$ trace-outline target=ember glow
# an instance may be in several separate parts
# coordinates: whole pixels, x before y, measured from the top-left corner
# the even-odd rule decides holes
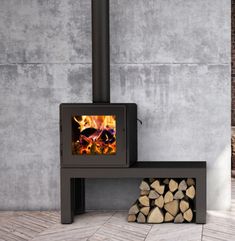
[[[116,154],[116,116],[110,115],[103,116],[74,116],[72,119],[72,153],[75,155],[84,155],[82,154],[91,155],[112,155]]]

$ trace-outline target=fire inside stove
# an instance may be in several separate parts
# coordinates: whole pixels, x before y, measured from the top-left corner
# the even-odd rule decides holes
[[[72,116],[72,154],[75,155],[116,155],[116,116],[112,115],[93,116],[89,115],[85,115],[81,116]]]

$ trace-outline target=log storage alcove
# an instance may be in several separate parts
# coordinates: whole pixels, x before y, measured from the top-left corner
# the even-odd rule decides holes
[[[196,184],[196,180],[193,178],[145,178],[141,183],[139,187],[140,189],[140,195],[134,204],[130,207],[128,215],[128,222],[149,223],[155,223],[172,222],[176,223],[191,222],[195,222],[195,216],[196,212],[195,208]]]
[[[193,220],[197,223],[206,223],[206,162],[197,161],[193,162],[163,162],[160,161],[156,162],[137,162],[130,167],[78,167],[61,167],[61,223],[65,224],[72,223],[75,214],[80,214],[85,212],[85,179],[100,178],[123,178],[127,179],[134,178],[142,178],[149,177],[140,185],[142,194],[138,199],[136,207],[133,208],[141,209],[141,214],[136,217],[139,221],[149,216],[149,222],[154,223],[153,217],[161,211],[159,207],[166,205],[162,212],[164,213],[164,220],[171,220],[173,215],[175,221],[182,219],[181,214],[176,218],[178,213],[171,211],[173,204],[167,204],[167,200],[172,200],[172,194],[174,203],[179,203],[179,208],[185,220],[190,220],[191,213],[187,207],[189,205],[193,213]],[[186,185],[183,181],[184,179],[187,185],[187,189],[177,193],[176,185],[178,189],[185,189]],[[150,199],[154,205],[144,206]],[[195,185],[186,182],[190,180],[196,183]],[[195,188],[196,193],[193,199],[193,188]],[[150,190],[145,190],[147,185],[150,185]],[[132,217],[134,222],[134,216],[129,216],[129,222]],[[170,177],[168,185],[167,182],[166,177]],[[151,207],[155,206],[159,208],[154,209]],[[165,210],[170,210],[167,212],[163,211]],[[151,215],[147,214],[151,211]],[[167,190],[171,188],[170,192]],[[183,192],[184,197],[181,196]]]

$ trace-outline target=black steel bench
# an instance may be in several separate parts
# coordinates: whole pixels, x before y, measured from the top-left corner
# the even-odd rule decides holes
[[[85,212],[85,179],[88,178],[196,178],[196,223],[206,223],[206,162],[196,162],[138,162],[131,167],[127,168],[74,168],[61,167],[61,224],[69,224],[73,222],[73,218],[75,214],[80,214]]]

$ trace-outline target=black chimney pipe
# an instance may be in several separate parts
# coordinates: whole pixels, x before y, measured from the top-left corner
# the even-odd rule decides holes
[[[93,103],[110,103],[110,52],[109,29],[109,0],[92,0],[92,70],[93,92]]]

